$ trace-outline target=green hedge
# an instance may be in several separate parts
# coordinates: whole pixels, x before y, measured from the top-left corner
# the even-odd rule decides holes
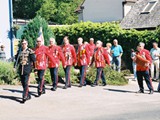
[[[80,23],[74,24],[69,26],[57,27],[51,27],[52,30],[56,38],[58,44],[62,44],[63,37],[67,35],[70,39],[70,41],[72,44],[76,44],[77,43],[77,39],[78,37],[82,37],[84,40],[85,41],[89,41],[89,38],[94,37],[96,42],[96,40],[102,40],[104,44],[104,46],[107,42],[111,42],[111,44],[114,38],[118,39],[120,45],[122,45],[124,51],[123,60],[124,62],[125,60],[126,66],[127,68],[131,68],[131,64],[130,53],[131,48],[136,49],[137,44],[141,41],[146,43],[146,47],[147,49],[151,49],[152,45],[151,43],[154,41],[158,41],[159,43],[160,33],[160,29],[158,28],[157,30],[151,31],[143,30],[145,31],[138,31],[133,29],[131,30],[123,30],[120,26],[118,22],[114,22],[110,23],[106,22],[107,23],[98,23],[86,22],[82,22]]]
[[[1,72],[0,77],[0,84],[13,84],[14,85],[19,83],[19,80],[17,78],[17,74],[14,70],[13,67],[13,63],[8,62],[4,62],[0,61],[0,74]]]
[[[128,84],[128,80],[123,76],[127,74],[127,75],[130,74],[128,71],[122,72],[120,73],[111,69],[111,68],[107,66],[104,68],[104,72],[107,82],[107,84],[112,85],[124,85]],[[89,85],[93,83],[94,83],[94,81],[96,77],[96,68],[94,67],[89,67],[88,70],[86,77],[87,84],[89,84]],[[74,84],[79,84],[79,73],[75,72],[74,67],[72,67],[71,74],[71,82]],[[51,77],[50,79],[50,74],[49,70],[47,70],[45,76],[45,80],[47,84],[52,84]],[[65,77],[65,75],[62,65],[60,65],[59,71],[58,75],[63,78]],[[60,82],[65,82],[64,80]],[[101,79],[99,82],[101,83]]]

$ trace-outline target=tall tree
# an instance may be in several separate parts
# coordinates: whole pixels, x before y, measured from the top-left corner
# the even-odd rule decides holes
[[[35,17],[36,15],[36,11],[38,11],[41,7],[43,3],[44,0],[13,0],[13,14],[14,18],[29,19],[31,19]]]
[[[46,0],[39,11],[38,10],[37,14],[43,17],[48,21],[50,21],[60,24],[70,24],[78,22],[78,17],[74,11],[76,10],[76,9],[80,4],[83,0]]]

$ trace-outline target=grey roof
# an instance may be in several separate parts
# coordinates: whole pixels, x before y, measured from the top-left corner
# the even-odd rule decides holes
[[[121,27],[125,29],[133,29],[131,28],[140,29],[147,29],[154,28],[160,25],[160,0],[158,2],[154,8],[151,12],[147,14],[143,14],[141,13],[146,6],[150,0],[140,0],[136,2],[128,14],[124,18],[121,22]]]
[[[135,2],[139,0],[137,0],[124,0],[124,2]]]

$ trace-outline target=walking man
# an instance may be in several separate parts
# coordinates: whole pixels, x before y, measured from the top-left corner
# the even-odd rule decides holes
[[[92,86],[93,86],[93,87],[98,85],[98,81],[101,77],[103,83],[101,84],[104,86],[106,86],[106,81],[105,76],[103,70],[103,69],[106,65],[106,62],[109,66],[110,65],[110,61],[109,59],[108,52],[107,54],[105,50],[102,46],[102,43],[99,39],[96,43],[96,50],[95,50],[91,64],[92,65],[94,61],[95,63],[95,65],[97,69],[96,78]]]
[[[58,82],[58,70],[60,63],[60,59],[62,62],[62,64],[65,69],[65,61],[63,53],[61,47],[60,47],[55,44],[56,42],[54,38],[50,38],[50,46],[47,48],[49,48],[49,52],[50,52],[52,56],[54,61],[55,61],[55,64],[52,62],[50,58],[48,58],[48,67],[50,70],[51,78],[53,83],[52,86],[51,90],[54,91],[56,91]]]
[[[64,68],[65,74],[65,78],[66,82],[64,88],[62,89],[68,89],[66,88],[71,87],[70,74],[71,68],[73,64],[75,66],[77,62],[76,58],[76,54],[75,49],[69,42],[69,40],[68,36],[65,36],[63,40],[64,44],[62,47],[63,53],[65,58],[65,62],[66,68]]]
[[[142,42],[140,42],[138,47],[137,48],[138,52],[136,54],[135,61],[137,65],[137,69],[136,67],[137,73],[137,78],[140,91],[139,89],[138,93],[144,93],[143,80],[143,76],[145,80],[150,92],[149,93],[149,94],[153,94],[153,89],[152,82],[150,78],[149,71],[149,67],[152,61],[152,59],[150,55],[150,52],[148,50],[144,49],[145,44]],[[142,63],[145,63],[143,66]]]
[[[123,49],[122,49],[121,45],[118,45],[118,41],[119,40],[115,39],[113,41],[113,46],[111,47],[112,57],[113,58],[112,61],[113,66],[114,64],[113,69],[115,70],[119,72],[120,72],[121,66],[121,57],[123,53]]]
[[[15,57],[16,62],[15,64],[16,66],[14,67],[16,67],[18,63],[19,67],[19,72],[20,78],[23,88],[23,96],[22,94],[23,101],[21,102],[25,103],[25,101],[31,99],[31,97],[29,93],[29,77],[32,70],[32,64],[34,67],[35,63],[35,59],[36,61],[35,57],[34,52],[32,49],[28,48],[28,43],[24,38],[21,43],[22,49],[21,49],[18,51],[16,56]]]
[[[86,71],[88,66],[90,62],[90,57],[89,53],[88,48],[84,43],[83,45],[83,39],[82,38],[78,38],[78,44],[77,59],[77,63],[80,68],[80,83],[79,87],[85,86],[86,84],[86,80],[85,82],[86,76]]]
[[[88,45],[88,48],[90,56],[90,62],[92,58],[94,53],[95,47],[96,47],[94,43],[94,38],[90,38],[90,41]]]
[[[158,80],[159,78],[159,62],[160,52],[160,48],[158,47],[158,43],[156,42],[154,42],[152,43],[153,47],[150,51],[151,57],[152,57],[151,70],[151,76],[152,80]],[[157,74],[154,74],[155,73]]]
[[[38,91],[37,89],[38,93],[38,96],[41,96],[41,94],[45,94],[45,85],[44,76],[47,65],[47,58],[49,58],[53,64],[56,64],[53,57],[52,57],[50,52],[49,54],[49,50],[48,47],[43,45],[42,40],[40,37],[38,38],[37,39],[37,45],[35,49],[36,61],[36,68],[38,79]]]

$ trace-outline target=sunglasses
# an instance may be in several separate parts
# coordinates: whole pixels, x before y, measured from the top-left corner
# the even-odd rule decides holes
[[[38,41],[36,42],[40,42],[42,41]]]

